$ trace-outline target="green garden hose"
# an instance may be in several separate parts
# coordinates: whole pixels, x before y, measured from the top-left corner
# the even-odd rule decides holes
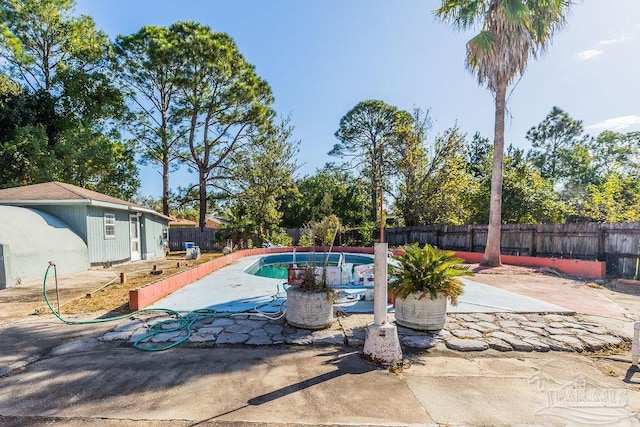
[[[147,329],[147,333],[136,340],[132,345],[136,348],[145,351],[160,351],[167,350],[179,345],[188,340],[191,336],[193,331],[192,326],[198,321],[210,318],[221,318],[244,314],[257,314],[272,320],[280,318],[284,315],[281,304],[279,316],[275,317],[271,317],[259,312],[259,308],[272,302],[277,298],[277,294],[273,295],[271,301],[258,305],[252,309],[230,313],[219,313],[214,310],[205,309],[193,310],[184,315],[172,309],[162,308],[156,308],[142,309],[123,315],[102,319],[84,320],[86,321],[70,320],[62,317],[60,313],[53,308],[47,295],[46,289],[47,277],[52,266],[54,271],[56,290],[56,294],[58,294],[58,289],[56,265],[50,261],[44,275],[43,286],[43,293],[46,304],[55,317],[65,324],[76,325],[96,324],[117,321],[127,319],[139,313],[148,312],[163,312],[172,315],[175,319],[162,320],[150,325]],[[157,347],[145,346],[144,343],[151,340],[155,336],[159,334],[181,331],[186,329],[187,333],[186,335],[167,345]],[[177,322],[178,325],[167,329],[163,326]]]

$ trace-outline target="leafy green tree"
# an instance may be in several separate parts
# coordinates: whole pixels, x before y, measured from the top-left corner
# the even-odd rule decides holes
[[[478,132],[476,132],[468,144],[465,159],[467,166],[467,171],[476,178],[485,176],[491,174],[492,159],[493,153],[493,148],[489,139],[484,137]]]
[[[640,181],[637,176],[623,176],[616,172],[612,172],[604,176],[599,184],[588,184],[588,196],[577,206],[576,213],[577,217],[587,221],[600,222],[635,222],[640,221]]]
[[[570,167],[571,152],[578,145],[584,145],[588,142],[583,134],[584,130],[581,121],[573,119],[564,111],[555,105],[551,111],[542,122],[528,131],[526,137],[533,147],[528,153],[528,159],[539,172],[543,178],[557,182],[568,176]]]
[[[35,96],[28,93],[6,76],[0,74],[0,164],[2,164],[2,178],[0,178],[0,187],[10,187],[53,180],[53,171],[59,168],[59,161],[54,152],[49,146],[46,130],[46,123],[42,123],[41,114],[43,104],[51,98],[45,93],[41,92]]]
[[[470,214],[466,200],[473,188],[474,180],[465,167],[466,140],[457,127],[448,129],[441,135],[437,136],[429,147],[426,143],[425,119],[417,109],[414,113],[414,128],[403,140],[404,144],[397,144],[400,149],[397,168],[399,178],[395,202],[395,207],[406,226],[441,224],[461,224],[467,221]]]
[[[177,41],[175,50],[179,55],[178,59],[182,65],[179,71],[179,92],[177,113],[185,125],[188,144],[188,155],[183,159],[198,175],[199,224],[202,229],[205,224],[207,208],[207,189],[224,190],[232,176],[234,155],[251,143],[253,134],[260,132],[269,121],[273,113],[270,107],[273,99],[269,85],[255,74],[254,67],[246,61],[231,38],[227,34],[213,32],[209,27],[192,22],[178,22],[172,26]]]
[[[591,147],[593,162],[592,166],[597,176],[606,177],[614,173],[624,176],[636,175],[640,174],[640,132],[631,132],[624,134],[611,131],[604,131],[597,136],[592,142]]]
[[[367,221],[370,201],[366,185],[361,178],[353,176],[350,172],[328,165],[311,175],[300,179],[296,182],[297,193],[292,192],[284,196],[283,205],[284,209],[282,223],[284,227],[301,227],[305,224],[331,214],[335,214],[346,227],[359,227]]]
[[[505,223],[519,223],[523,224],[540,223],[557,223],[564,222],[564,216],[566,212],[566,207],[559,198],[553,187],[552,182],[547,180],[526,161],[522,150],[516,149],[510,146],[505,157],[505,170],[503,194],[503,209],[502,218]]]
[[[107,36],[95,28],[92,18],[86,15],[75,17],[72,12],[75,0],[1,0],[0,4],[2,36],[0,46],[0,55],[5,61],[9,74],[17,78],[34,92],[41,90],[49,93],[62,91],[68,77],[79,71],[90,74],[104,56],[109,46]]]
[[[342,229],[342,225],[340,219],[336,215],[332,214],[324,216],[320,221],[311,221],[305,224],[299,243],[300,246],[318,246],[329,247],[335,244],[335,239],[337,235]]]
[[[0,0],[0,53],[2,71],[25,89],[13,105],[15,109],[11,114],[22,117],[20,123],[9,126],[3,133],[14,135],[0,141],[0,159],[13,159],[19,166],[0,180],[1,186],[20,185],[52,180],[59,180],[86,187],[118,197],[128,198],[133,196],[139,184],[132,151],[119,141],[116,123],[123,118],[123,95],[112,86],[106,61],[111,47],[105,34],[97,30],[91,18],[87,16],[76,17],[72,15],[73,0]]]
[[[233,240],[238,247],[242,249],[246,247],[256,233],[256,225],[253,219],[251,212],[245,204],[237,204],[226,211],[225,215],[228,221],[224,226],[223,229],[231,234]]]
[[[281,205],[284,197],[294,190],[294,180],[293,175],[297,169],[295,159],[298,152],[299,142],[292,139],[294,129],[289,117],[281,119],[278,125],[271,128],[266,134],[256,136],[249,150],[244,150],[236,154],[234,162],[235,166],[233,186],[234,193],[231,200],[229,209],[247,212],[255,226],[255,237],[259,243],[266,242],[273,242],[272,237],[276,237],[282,234],[279,227],[282,217]]]
[[[563,222],[569,208],[559,197],[555,191],[551,182],[543,178],[540,174],[526,159],[522,150],[509,146],[504,159],[504,173],[502,218],[505,223],[540,223]],[[474,159],[477,171],[474,175],[475,184],[469,198],[469,208],[471,212],[469,222],[473,224],[486,224],[489,218],[489,212],[487,208],[491,192],[491,166],[492,148],[486,139],[477,134],[470,146],[471,153],[466,159]]]
[[[406,226],[413,226],[420,225],[422,218],[422,204],[423,190],[428,161],[425,144],[428,132],[432,126],[428,111],[424,112],[416,107],[413,112],[413,125],[400,134],[397,144],[392,146],[397,162],[396,187],[392,193],[394,200],[394,208]]]
[[[370,220],[376,223],[378,218],[378,193],[387,189],[387,179],[393,172],[396,161],[393,157],[392,145],[399,139],[399,133],[411,126],[412,117],[409,113],[377,100],[367,100],[359,103],[341,118],[339,128],[335,135],[339,141],[328,154],[348,160],[348,167],[358,170],[366,179],[371,202],[370,207]]]
[[[466,66],[477,75],[479,84],[485,84],[492,93],[495,101],[494,151],[493,155],[489,225],[486,248],[481,265],[496,266],[501,265],[500,248],[500,234],[502,206],[505,104],[507,88],[525,71],[530,55],[535,57],[547,47],[555,30],[563,26],[570,3],[568,0],[443,0],[440,8],[435,11],[435,15],[446,21],[452,21],[455,27],[462,29],[469,29],[481,22],[482,30],[467,43]]]
[[[569,184],[563,191],[563,197],[571,208],[570,220],[575,221],[613,222],[620,221],[638,221],[638,203],[640,196],[638,183],[640,179],[640,132],[632,132],[624,134],[605,130],[596,137],[591,139],[588,147],[577,146],[570,152],[573,156],[572,173],[569,177]]]
[[[129,121],[132,134],[142,150],[141,154],[143,161],[155,165],[159,165],[162,171],[162,212],[169,216],[170,172],[176,171],[176,162],[180,157],[184,148],[184,135],[176,126],[175,102],[179,89],[179,71],[180,67],[179,54],[175,51],[177,42],[172,27],[143,26],[137,33],[125,36],[118,36],[115,43],[115,52],[114,63],[118,82],[129,99],[129,107],[133,113]]]

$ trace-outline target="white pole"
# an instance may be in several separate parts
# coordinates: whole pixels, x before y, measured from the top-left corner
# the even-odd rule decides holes
[[[638,363],[638,358],[640,354],[640,344],[639,340],[640,336],[640,322],[634,322],[634,332],[632,344],[632,365],[637,367]]]
[[[374,324],[379,326],[387,323],[387,304],[388,306],[387,287],[388,284],[387,279],[388,245],[387,243],[375,243],[374,248]]]

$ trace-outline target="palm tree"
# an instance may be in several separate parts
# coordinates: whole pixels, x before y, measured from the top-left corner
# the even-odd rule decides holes
[[[500,252],[500,239],[505,107],[507,89],[516,78],[524,73],[530,55],[534,58],[545,51],[555,31],[565,24],[565,17],[571,2],[570,0],[443,0],[440,8],[435,11],[436,16],[446,22],[451,22],[457,29],[465,30],[480,24],[483,29],[467,43],[466,67],[477,75],[479,84],[487,86],[494,96],[495,104],[494,146],[489,224],[486,248],[481,265],[496,266],[501,265]]]

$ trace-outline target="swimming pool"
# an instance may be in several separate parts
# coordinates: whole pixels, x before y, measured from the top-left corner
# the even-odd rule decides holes
[[[288,266],[295,263],[298,267],[310,264],[322,265],[325,254],[321,253],[285,253],[268,255],[262,257],[245,269],[246,273],[253,275],[264,277],[286,280],[288,276]],[[373,256],[366,254],[334,253],[328,254],[328,266],[327,273],[329,277],[330,285],[340,285],[367,282],[367,275],[362,273],[369,269],[356,268],[359,266],[369,266],[373,264]]]

